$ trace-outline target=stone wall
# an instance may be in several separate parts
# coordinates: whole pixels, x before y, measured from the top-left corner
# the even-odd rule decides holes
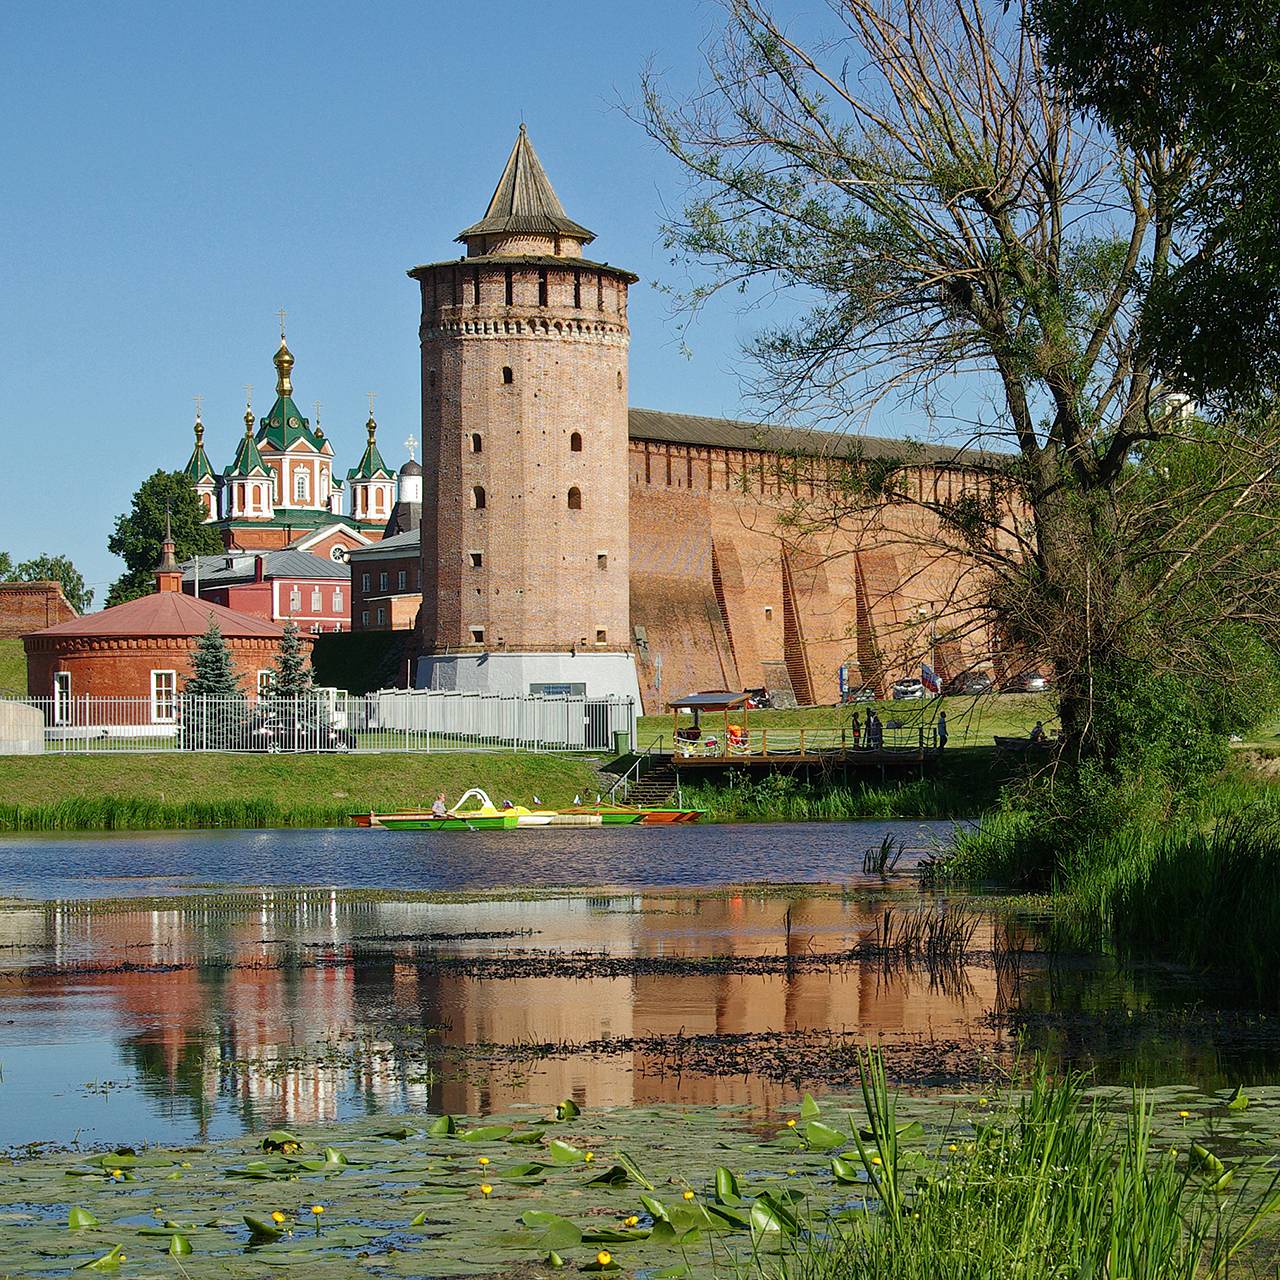
[[[75,618],[79,615],[66,600],[60,583],[56,581],[31,581],[33,582],[0,583],[0,638],[19,638],[31,633]]]
[[[948,552],[920,506],[885,502],[871,515],[830,531],[800,533],[793,520],[798,509],[820,514],[829,498],[821,459],[801,460],[802,475],[793,475],[793,464],[764,453],[635,440],[630,447],[631,615],[636,637],[645,711],[659,711],[669,699],[703,688],[777,686],[783,670],[799,703],[831,704],[839,699],[838,669],[845,664],[851,685],[870,683],[882,692],[899,676],[919,674],[920,662],[932,658],[944,679],[971,665],[992,666],[991,646],[973,624],[966,565]],[[920,466],[906,476],[918,495],[979,484],[975,475]],[[957,640],[934,644],[937,633],[972,632]]]

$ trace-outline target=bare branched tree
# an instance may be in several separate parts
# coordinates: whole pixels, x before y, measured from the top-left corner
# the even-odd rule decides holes
[[[1273,632],[1280,572],[1273,519],[1280,508],[1280,431],[1266,412],[1207,420],[1178,393],[1177,368],[1159,362],[1144,339],[1149,310],[1197,247],[1179,242],[1182,215],[1214,178],[1193,148],[1126,146],[1076,107],[1047,70],[1021,7],[973,0],[829,0],[812,31],[780,21],[762,0],[724,0],[725,21],[698,91],[676,100],[648,75],[637,117],[691,176],[690,201],[666,229],[670,243],[709,275],[685,300],[691,310],[724,288],[785,290],[804,304],[799,319],[763,331],[752,348],[769,414],[837,418],[852,427],[891,402],[916,413],[922,440],[955,444],[955,462],[979,482],[924,491],[900,479],[915,463],[906,445],[898,465],[834,467],[822,500],[797,502],[792,521],[810,534],[831,523],[854,524],[888,503],[918,507],[926,516],[903,540],[964,558],[969,615],[1054,665],[1065,741],[1076,751],[1106,750],[1093,727],[1092,677],[1118,657],[1193,676],[1229,677],[1219,650],[1204,639],[1238,625]]]

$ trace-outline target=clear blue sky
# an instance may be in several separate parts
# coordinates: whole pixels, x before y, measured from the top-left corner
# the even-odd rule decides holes
[[[680,200],[680,175],[616,105],[633,98],[646,59],[687,85],[699,66],[698,46],[718,21],[714,4],[676,0],[570,5],[513,3],[247,4],[13,2],[0,14],[0,297],[0,546],[18,559],[43,551],[71,554],[101,599],[121,564],[105,550],[108,532],[140,480],[160,466],[178,468],[189,456],[194,394],[203,393],[207,448],[217,469],[228,463],[242,428],[243,384],[253,382],[258,413],[271,404],[277,308],[287,308],[296,398],[309,416],[314,399],[343,469],[358,458],[369,390],[376,390],[382,452],[398,466],[406,437],[418,430],[417,292],[405,269],[457,253],[454,234],[482,214],[522,117],[569,215],[597,231],[591,254],[640,273],[632,308],[631,403],[710,415],[740,412],[737,347],[758,316],[739,321],[727,305],[707,313],[694,332],[691,360],[679,350],[667,300],[652,286],[674,276],[657,230],[662,207]]]

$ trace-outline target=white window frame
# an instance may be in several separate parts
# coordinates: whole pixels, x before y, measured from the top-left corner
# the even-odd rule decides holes
[[[323,606],[323,600],[321,588],[317,585],[312,587],[311,598],[311,604],[310,608],[312,613],[319,613]]]
[[[377,625],[381,627],[386,624],[386,612],[385,607],[380,606],[377,610]]]
[[[388,590],[388,573],[384,571],[379,573],[379,592],[385,592]]]
[[[307,503],[309,495],[309,479],[307,470],[303,467],[296,467],[294,471],[294,503]]]
[[[151,723],[171,723],[176,720],[177,696],[176,669],[151,669],[150,675]],[[167,689],[162,688],[163,683],[168,685]]]
[[[407,570],[400,570],[398,573],[398,591],[403,592],[407,589]]]
[[[361,625],[368,628],[370,615],[368,610],[366,609],[361,612]]]
[[[256,673],[255,686],[258,699],[270,696],[276,672],[272,669],[259,669]]]
[[[58,671],[53,674],[52,692],[54,707],[54,720],[56,724],[66,724],[70,722],[72,701],[72,680],[71,673],[66,671]]]
[[[361,578],[361,589],[364,594],[368,594],[371,588],[371,575],[368,573],[362,573]]]
[[[300,586],[295,585],[290,588],[289,597],[289,613],[294,614],[300,612],[302,607],[302,594]]]
[[[335,612],[340,612],[344,607],[344,601],[343,592],[341,587],[335,587],[333,593],[333,608]]]

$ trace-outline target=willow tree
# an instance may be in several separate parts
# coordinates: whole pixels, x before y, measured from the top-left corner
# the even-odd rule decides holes
[[[935,537],[974,568],[961,578],[971,623],[1053,663],[1064,739],[1073,752],[1095,757],[1115,750],[1115,725],[1103,729],[1100,691],[1135,670],[1178,681],[1253,681],[1256,636],[1274,629],[1279,571],[1273,517],[1280,508],[1280,430],[1262,408],[1206,416],[1182,395],[1176,358],[1147,338],[1158,309],[1201,246],[1182,215],[1214,180],[1195,145],[1167,139],[1148,147],[1124,141],[1079,107],[1050,72],[1021,7],[968,0],[830,0],[809,29],[779,20],[761,0],[725,0],[723,31],[708,49],[705,79],[693,94],[674,97],[655,75],[645,78],[639,119],[691,177],[688,200],[666,229],[670,245],[702,274],[684,300],[694,310],[713,292],[741,288],[754,308],[783,292],[792,318],[763,330],[750,348],[770,413],[837,416],[854,430],[877,411],[911,411],[918,441],[945,442],[983,484],[934,493],[902,482],[914,455],[841,468],[822,501],[797,501],[793,519],[801,529],[871,518],[888,503],[921,509],[920,542]]]

